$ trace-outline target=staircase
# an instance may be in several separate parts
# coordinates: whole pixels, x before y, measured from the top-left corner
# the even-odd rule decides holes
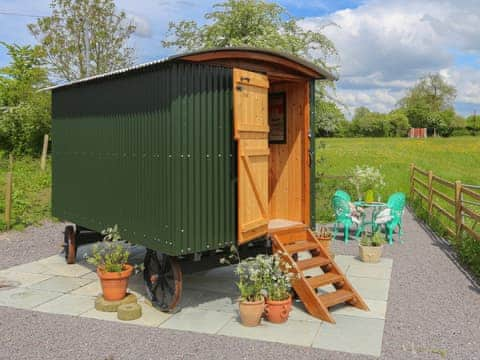
[[[328,308],[341,303],[347,303],[360,309],[368,311],[368,306],[352,286],[328,252],[318,240],[310,228],[303,224],[301,225],[278,229],[270,231],[270,236],[272,240],[273,250],[283,252],[293,268],[293,271],[299,274],[298,278],[292,284],[295,291],[304,304],[307,310],[311,315],[328,322],[335,323],[335,321],[328,309]],[[324,273],[320,275],[312,276],[305,275],[304,271],[316,268],[321,268]],[[335,291],[318,293],[317,289],[327,285],[333,285]],[[298,252],[309,252],[312,257],[299,260]]]

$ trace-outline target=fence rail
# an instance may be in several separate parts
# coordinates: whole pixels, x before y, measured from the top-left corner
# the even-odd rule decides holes
[[[459,181],[452,182],[444,179],[436,175],[431,171],[427,171],[417,167],[415,164],[411,164],[410,179],[410,198],[413,200],[418,197],[426,207],[429,217],[434,216],[442,216],[444,220],[445,228],[448,234],[458,240],[464,232],[475,239],[480,242],[480,229],[476,228],[480,221],[480,186],[463,184]]]

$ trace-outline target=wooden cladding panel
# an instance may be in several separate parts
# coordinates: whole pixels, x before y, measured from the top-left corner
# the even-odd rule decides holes
[[[307,134],[309,113],[308,104],[308,83],[279,83],[271,85],[270,92],[286,92],[287,144],[270,144],[270,174],[269,178],[270,218],[282,218],[307,223],[309,218],[309,184],[308,151],[309,147]]]
[[[269,172],[268,121],[268,89],[269,85],[268,78],[264,75],[234,68],[234,90],[234,119],[235,137],[238,143],[238,240],[240,244],[266,234],[268,230],[268,176]]]

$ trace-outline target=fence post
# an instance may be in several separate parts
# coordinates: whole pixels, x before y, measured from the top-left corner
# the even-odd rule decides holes
[[[6,179],[5,200],[5,224],[6,230],[10,229],[11,221],[12,198],[13,182],[13,156],[11,153],[9,156],[9,169],[6,175]]]
[[[412,163],[410,165],[410,201],[413,201],[414,191],[414,182],[413,178],[414,178],[415,165],[416,164]]]
[[[46,164],[46,160],[48,148],[49,135],[45,133],[44,138],[42,152],[41,158],[40,165],[41,170],[45,170]]]
[[[428,172],[428,210],[429,218],[432,214],[433,204],[433,173],[430,169]]]
[[[461,181],[456,181],[455,184],[455,213],[456,235],[456,240],[458,241],[460,237],[460,235],[462,228],[462,198],[461,194],[462,190],[462,186]]]

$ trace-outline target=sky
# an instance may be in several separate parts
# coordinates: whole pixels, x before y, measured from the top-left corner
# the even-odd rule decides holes
[[[332,65],[339,65],[339,79],[337,83],[336,96],[344,105],[349,118],[357,106],[366,106],[374,111],[387,112],[395,108],[398,101],[420,76],[433,72],[439,72],[446,80],[457,88],[456,111],[463,115],[470,115],[476,110],[480,111],[480,34],[477,27],[480,22],[480,0],[311,0],[307,1],[279,0],[279,4],[286,8],[289,13],[301,19],[299,24],[306,29],[319,29],[333,41],[340,56],[331,59]],[[161,43],[170,21],[192,19],[204,24],[203,14],[211,10],[213,4],[222,0],[115,0],[117,7],[125,11],[138,27],[131,41],[136,50],[136,63],[146,62],[173,54],[176,50],[162,48]],[[34,44],[35,40],[28,32],[26,25],[34,21],[36,16],[45,16],[50,14],[49,0],[0,0],[0,41],[22,44]],[[0,50],[0,67],[9,63],[3,46]]]

